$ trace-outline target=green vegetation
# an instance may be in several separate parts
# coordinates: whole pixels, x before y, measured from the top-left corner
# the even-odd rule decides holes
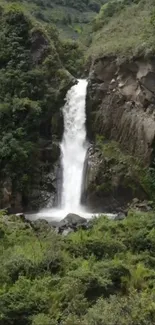
[[[89,230],[81,230],[66,237],[58,235],[44,222],[39,221],[38,228],[14,216],[9,217],[1,213],[0,222],[0,257],[1,261],[0,270],[0,322],[4,325],[56,325],[60,324],[67,325],[107,325],[112,324],[131,325],[152,325],[155,321],[155,246],[154,233],[155,221],[154,212],[149,214],[131,211],[126,219],[122,221],[111,221],[103,216],[93,221]]]
[[[57,143],[60,139],[63,130],[61,110],[66,92],[75,81],[72,76],[80,77],[84,70],[83,46],[75,40],[78,36],[81,40],[85,38],[91,44],[87,56],[92,57],[108,54],[131,56],[136,55],[148,55],[155,52],[155,9],[154,0],[54,0],[25,0],[16,2],[1,0],[0,15],[0,204],[3,208],[3,191],[5,183],[9,182],[12,200],[17,201],[16,194],[20,194],[23,207],[31,204],[32,192],[44,189],[43,177],[48,174],[56,161]],[[126,219],[120,221],[107,219],[104,215],[92,220],[87,230],[79,229],[76,233],[72,233],[65,237],[58,235],[45,221],[29,222],[20,216],[8,215],[0,210],[0,325],[151,325],[155,324],[155,211],[149,213],[129,211]],[[111,193],[117,180],[111,176],[120,176],[120,183],[123,188],[131,188],[136,194],[137,184],[155,202],[155,177],[154,166],[148,170],[140,161],[123,152],[115,141],[108,142],[99,137],[96,141],[98,151],[106,166],[101,166],[96,192]],[[52,158],[54,163],[42,158],[45,146],[48,141],[53,147]],[[85,27],[90,31],[93,18],[93,34],[89,35]],[[107,177],[104,183],[102,176]],[[50,187],[54,186],[50,179]],[[59,33],[53,24],[58,27]]]
[[[64,69],[64,65],[71,68],[72,64],[72,53],[69,60],[66,56],[63,63],[63,46],[57,37],[56,30],[52,27],[45,29],[38,24],[33,24],[31,20],[23,13],[18,5],[12,5],[4,10],[1,7],[0,34],[1,43],[0,52],[0,156],[0,170],[1,188],[8,177],[11,181],[13,192],[20,192],[27,201],[27,196],[32,190],[33,185],[39,183],[42,176],[41,171],[45,171],[49,167],[43,165],[40,160],[40,139],[42,138],[46,141],[50,139],[59,137],[58,131],[55,132],[51,127],[52,116],[56,116],[60,121],[60,111],[59,109],[63,102],[64,96],[72,81],[71,75]],[[61,122],[59,126],[61,131]],[[70,53],[74,52],[71,49]]]
[[[96,136],[96,144],[100,151],[102,156],[107,162],[107,175],[105,171],[106,169],[103,165],[103,175],[107,177],[103,181],[101,177],[102,184],[98,186],[96,190],[103,192],[111,192],[114,186],[112,179],[113,175],[121,176],[121,185],[127,188],[131,188],[133,195],[137,195],[137,189],[141,188],[142,191],[147,194],[149,198],[155,202],[155,185],[154,166],[149,168],[143,165],[143,161],[137,158],[132,156],[128,153],[124,153],[121,149],[119,144],[115,141],[104,141],[104,138],[101,136]]]
[[[95,16],[97,12],[99,12],[101,5],[107,1],[105,0],[81,0],[77,1],[71,0],[45,0],[47,1],[41,0],[37,0],[33,1],[29,0],[23,0],[21,1],[17,0],[17,3],[19,3],[22,10],[23,10],[32,17],[38,20],[44,24],[50,23],[55,24],[58,28],[62,37],[63,38],[67,38],[77,39],[80,35],[83,30],[86,26]],[[10,3],[10,0],[1,0],[2,3]]]
[[[100,55],[112,54],[117,55],[123,56],[144,55],[148,55],[155,52],[155,48],[154,25],[154,0],[123,0],[119,1],[115,0],[111,0],[101,8],[101,10],[94,20],[93,26],[94,32],[92,36],[92,43],[88,51],[88,56],[92,56],[96,57]]]

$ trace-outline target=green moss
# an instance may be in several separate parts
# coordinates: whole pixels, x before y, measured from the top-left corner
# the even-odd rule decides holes
[[[110,181],[111,180],[109,180],[105,181],[103,184],[96,186],[95,190],[97,192],[95,193],[100,193],[100,195],[103,194],[103,195],[106,194],[111,193],[112,189],[112,185]]]

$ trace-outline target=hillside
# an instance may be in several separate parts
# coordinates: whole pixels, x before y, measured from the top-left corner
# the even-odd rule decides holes
[[[49,23],[55,24],[59,30],[60,34],[62,38],[67,38],[76,39],[80,36],[83,31],[92,20],[95,16],[97,12],[99,12],[101,5],[108,0],[80,0],[76,1],[70,0],[37,0],[33,1],[27,0],[23,0],[18,2],[22,10],[23,10],[32,17],[38,20],[44,24]],[[1,3],[10,3],[10,0],[1,0]]]
[[[70,54],[69,68],[72,68],[71,53],[75,53],[74,45],[72,49],[65,44],[66,51],[64,56],[64,45],[58,38],[56,30],[51,26],[46,29],[31,20],[25,14],[18,5],[12,5],[1,9],[0,32],[1,43],[0,52],[0,126],[1,130],[0,145],[0,207],[6,207],[15,210],[19,210],[30,201],[35,206],[47,199],[47,193],[54,191],[54,185],[48,181],[48,173],[54,169],[54,164],[59,155],[58,140],[62,134],[62,119],[60,108],[63,104],[65,95],[70,86],[75,80],[65,68],[68,64],[68,50]]]
[[[113,0],[102,6],[100,13],[95,17],[93,24],[92,42],[88,50],[88,56],[96,57],[104,55],[116,55],[128,57],[145,55],[148,56],[155,51],[155,36],[154,11],[155,9],[154,0],[147,0],[125,1],[127,0],[117,1]]]

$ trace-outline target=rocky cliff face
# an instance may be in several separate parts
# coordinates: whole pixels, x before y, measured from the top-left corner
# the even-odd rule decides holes
[[[148,196],[143,180],[142,171],[139,167],[135,167],[135,161],[131,161],[129,157],[135,157],[137,166],[141,166],[145,169],[153,162],[154,158],[155,136],[155,62],[154,58],[147,59],[141,58],[135,58],[130,61],[119,60],[116,56],[99,58],[94,61],[92,65],[89,77],[87,104],[87,114],[88,118],[87,125],[89,138],[96,143],[96,136],[101,137],[103,145],[102,151],[94,145],[93,154],[89,156],[86,200],[88,205],[98,207],[106,208],[108,211],[108,206],[112,210],[127,204],[135,195],[143,199]],[[127,157],[125,165],[121,155],[113,155],[115,148],[111,148],[111,154],[107,156],[107,150],[104,150],[104,145],[108,146],[107,142],[111,144],[111,141],[119,145],[121,152]]]
[[[150,163],[155,143],[154,138],[155,140],[155,58],[145,60],[142,58],[121,62],[115,57],[104,57],[96,60],[91,67],[91,72],[89,78],[88,103],[89,103],[88,116],[88,120],[92,126],[92,130],[88,125],[89,130],[93,135],[97,133],[103,135],[108,139],[112,139],[118,141],[123,149],[141,159],[146,164]]]

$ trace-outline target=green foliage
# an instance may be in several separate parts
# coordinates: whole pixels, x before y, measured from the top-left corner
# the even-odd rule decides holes
[[[76,39],[79,37],[79,31],[91,21],[99,11],[102,4],[109,0],[80,0],[76,1],[70,0],[53,0],[55,1],[47,0],[45,1],[41,0],[37,0],[33,1],[29,0],[23,0],[21,1],[17,0],[17,3],[20,3],[20,7],[25,11],[32,17],[36,19],[44,24],[51,23],[56,25],[59,30],[61,34],[62,38],[69,39],[67,38]],[[0,0],[5,3],[10,2],[10,0]],[[75,23],[76,25],[77,28],[75,28]]]
[[[54,136],[54,127],[51,135],[51,121],[53,116],[57,113],[57,119],[59,119],[59,112],[58,108],[62,105],[63,97],[71,80],[71,76],[65,70],[61,61],[59,54],[62,48],[56,29],[51,26],[46,30],[39,25],[35,25],[23,12],[19,4],[11,4],[1,11],[0,34],[1,43],[0,54],[0,169],[1,187],[8,177],[11,181],[13,193],[20,192],[25,199],[32,189],[32,184],[40,183],[42,163],[40,160],[40,138],[48,139]],[[63,75],[59,76],[58,70],[64,71]],[[57,129],[55,129],[55,136],[59,136]],[[72,60],[76,59],[75,54]],[[65,63],[67,64],[68,57]],[[46,123],[46,130],[44,126]]]
[[[154,53],[155,49],[154,44],[154,29],[153,25],[154,19],[154,0],[142,0],[128,1],[122,0],[118,1],[112,0],[106,4],[102,6],[100,13],[96,16],[94,20],[93,25],[94,32],[92,36],[92,43],[88,50],[88,57],[97,57],[101,55],[107,55],[112,54],[114,55],[130,57],[134,55],[148,55]]]
[[[32,325],[44,325],[42,324],[47,325],[56,325],[56,322],[53,321],[52,318],[51,319],[48,315],[41,313],[42,314],[37,314],[37,315],[33,317]]]
[[[111,296],[109,300],[107,301],[100,299],[97,303],[95,307],[90,309],[87,316],[86,315],[83,323],[80,324],[85,325],[107,325],[111,324],[116,325],[118,324],[123,325],[128,325],[132,324],[135,325],[142,324],[146,324],[150,325],[154,322],[155,316],[154,294],[152,293],[150,297],[146,294],[138,294],[135,290],[127,297],[123,297]]]
[[[69,41],[64,41],[61,43],[60,56],[61,59],[66,69],[71,72],[74,76],[79,76],[82,74],[84,66],[83,53],[83,49],[81,44],[74,41],[68,40]]]
[[[126,152],[127,153],[123,153],[118,143],[114,141],[109,141],[111,142],[104,141],[104,137],[97,135],[96,138],[96,143],[104,159],[106,159],[111,169],[111,173],[107,175],[106,183],[98,185],[97,191],[107,192],[112,190],[112,182],[111,178],[112,172],[116,172],[121,174],[122,170],[125,177],[123,177],[121,182],[124,187],[131,187],[132,191],[136,194],[136,186],[140,186],[142,190],[146,193],[151,200],[155,201],[155,176],[154,167],[147,168],[143,166],[143,161],[137,158],[135,158]]]
[[[122,0],[118,1],[116,0],[112,0],[103,5],[98,16],[97,17],[94,21],[94,26],[93,24],[94,31],[96,31],[102,27],[103,27],[104,24],[108,23],[109,19],[115,15],[118,15],[122,10],[126,8],[126,6],[136,3],[136,4],[140,2],[142,0]]]
[[[37,227],[15,216],[8,216],[2,211],[0,218],[0,257],[1,261],[0,270],[0,322],[5,325],[56,325],[60,324],[67,325],[109,324],[136,325],[152,325],[155,320],[155,243],[154,236],[155,220],[154,213],[143,213],[131,211],[126,219],[119,221],[109,220],[103,216],[93,219],[89,230],[80,230],[64,238],[54,233],[44,220],[40,222]]]

